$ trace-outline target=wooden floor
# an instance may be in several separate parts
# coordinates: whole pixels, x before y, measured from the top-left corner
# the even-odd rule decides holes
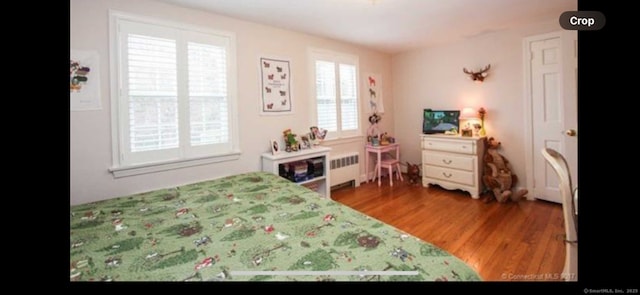
[[[543,201],[530,201],[524,200],[517,203],[485,203],[482,198],[478,200],[471,199],[468,193],[445,190],[437,186],[426,187],[409,185],[405,178],[404,182],[394,182],[394,187],[389,187],[388,178],[383,177],[383,185],[378,187],[377,182],[364,183],[358,188],[343,188],[332,191],[331,195],[332,199],[385,222],[435,245],[458,257],[478,272],[485,281],[546,281],[559,280],[564,262],[565,248],[562,240],[564,236],[562,211],[560,205]]]

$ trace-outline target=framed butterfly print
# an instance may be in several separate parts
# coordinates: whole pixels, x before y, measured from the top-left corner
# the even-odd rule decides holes
[[[260,57],[259,61],[260,63],[261,100],[261,114],[266,115],[283,115],[292,114],[293,110],[291,95],[291,78],[290,61],[287,59]]]

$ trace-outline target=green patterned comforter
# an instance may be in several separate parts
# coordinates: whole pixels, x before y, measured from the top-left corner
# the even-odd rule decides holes
[[[272,174],[261,172],[255,172],[234,176],[71,207],[70,236],[70,281],[101,281],[105,280],[126,281],[261,281],[265,280],[288,281],[342,280],[359,281],[458,281],[481,280],[478,275],[459,259],[428,243],[334,201],[322,198],[319,194]]]

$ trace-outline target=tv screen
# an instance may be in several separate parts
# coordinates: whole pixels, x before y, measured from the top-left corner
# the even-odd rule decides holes
[[[440,110],[424,109],[423,114],[423,133],[426,134],[443,133],[446,131],[452,130],[454,127],[457,132],[459,129],[459,120],[460,110]]]

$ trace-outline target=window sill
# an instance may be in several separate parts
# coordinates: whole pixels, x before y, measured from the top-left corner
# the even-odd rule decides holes
[[[114,178],[119,178],[138,175],[158,172],[171,170],[214,163],[236,160],[240,158],[241,152],[239,151],[235,151],[221,155],[205,157],[171,161],[156,163],[136,165],[131,166],[110,168],[109,170],[113,175]]]

